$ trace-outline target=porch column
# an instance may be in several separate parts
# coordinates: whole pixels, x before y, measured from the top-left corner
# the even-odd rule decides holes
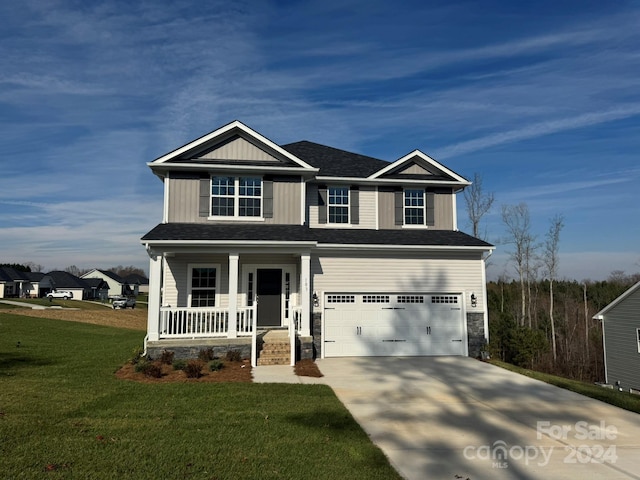
[[[228,338],[237,338],[237,313],[238,281],[239,259],[239,253],[231,253],[229,256],[229,274],[228,311],[229,317],[228,334]]]
[[[162,262],[163,257],[150,250],[148,252],[150,257],[149,278],[148,311],[148,325],[147,330],[148,340],[153,341],[159,340],[160,302],[161,304],[162,272]]]
[[[310,302],[311,294],[310,290],[311,286],[310,261],[310,254],[301,254],[301,301],[302,313],[301,332],[301,336],[310,336],[310,329],[311,317]]]

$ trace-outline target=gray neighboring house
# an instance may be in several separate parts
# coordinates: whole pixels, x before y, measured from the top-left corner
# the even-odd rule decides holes
[[[144,294],[148,294],[149,290],[149,280],[148,278],[138,274],[130,274],[123,278],[137,293]]]
[[[624,390],[632,390],[640,393],[640,283],[639,281],[592,318],[602,321],[605,370],[605,380],[607,384],[614,385]]]

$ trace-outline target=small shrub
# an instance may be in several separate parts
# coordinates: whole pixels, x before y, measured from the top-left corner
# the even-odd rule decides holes
[[[217,359],[209,362],[208,366],[210,371],[217,371],[221,370],[224,366],[224,365],[223,361]]]
[[[163,364],[170,365],[173,363],[175,352],[166,350],[163,350],[160,358],[160,362]]]
[[[187,361],[183,359],[174,360],[172,365],[174,370],[179,370],[183,371],[185,368],[187,364]]]
[[[216,359],[214,352],[212,348],[209,348],[205,349],[201,349],[199,352],[198,356],[198,360],[202,361],[203,362],[208,362],[212,360]]]
[[[228,350],[226,354],[226,360],[230,362],[238,362],[242,360],[240,351],[236,350]]]
[[[138,372],[143,373],[145,376],[153,378],[159,378],[162,376],[161,367],[157,363],[151,362],[147,360],[142,360],[136,364],[135,371]]]
[[[186,365],[183,371],[186,373],[187,378],[199,378],[202,374],[201,370],[203,365],[200,361],[196,360],[190,360]]]

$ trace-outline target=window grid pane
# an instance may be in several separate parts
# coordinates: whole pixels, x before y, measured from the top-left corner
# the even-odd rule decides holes
[[[239,178],[239,208],[238,215],[242,217],[261,217],[261,178],[245,177]]]
[[[424,190],[404,190],[404,216],[405,224],[410,225],[424,225],[425,221],[425,205]]]
[[[328,212],[328,219],[329,223],[349,223],[349,187],[330,187],[328,190],[328,203],[329,207]]]
[[[216,269],[211,267],[198,267],[192,269],[191,307],[202,307],[215,306],[216,282]]]

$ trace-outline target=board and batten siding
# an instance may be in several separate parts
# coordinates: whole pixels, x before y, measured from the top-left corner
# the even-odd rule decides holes
[[[275,157],[246,139],[241,137],[235,137],[221,144],[214,149],[200,155],[199,158],[210,160],[215,160],[217,159],[225,161],[231,160],[240,161],[258,161],[279,163],[279,160]]]
[[[482,260],[479,253],[441,254],[405,254],[397,252],[377,255],[361,253],[321,253],[312,262],[313,289],[319,293],[335,293],[339,292],[360,293],[400,293],[405,292],[428,293],[464,293],[468,312],[483,312],[485,308],[484,287],[482,283]],[[470,294],[474,292],[478,300],[477,307],[470,308]]]
[[[311,228],[341,228],[346,227],[364,229],[377,229],[376,214],[376,201],[377,191],[375,186],[359,186],[358,191],[358,224],[332,224],[319,222],[319,214],[318,185],[314,184],[307,184],[307,196],[306,200],[308,223]]]
[[[622,388],[640,390],[640,354],[638,350],[638,341],[636,329],[640,328],[640,287],[604,314],[604,334],[607,374],[607,381],[610,385],[620,380]]]
[[[201,178],[169,178],[168,223],[210,223],[216,221],[199,215],[200,189]],[[273,217],[263,219],[266,224],[301,224],[301,194],[302,189],[300,181],[283,181],[273,180]]]
[[[434,204],[434,225],[429,227],[430,229],[443,230],[454,230],[454,193],[446,193],[436,192],[433,194]],[[395,191],[388,189],[381,189],[378,194],[379,226],[380,229],[398,229],[403,228],[402,225],[396,225],[395,220]]]

